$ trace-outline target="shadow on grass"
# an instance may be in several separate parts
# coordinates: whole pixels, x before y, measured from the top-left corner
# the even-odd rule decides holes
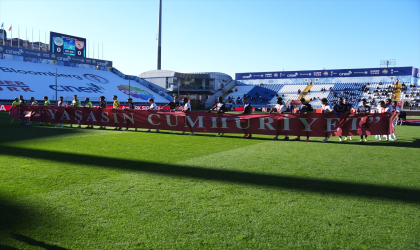
[[[20,204],[9,201],[3,197],[0,197],[0,250],[17,249],[23,249],[14,247],[17,246],[27,248],[27,245],[35,247],[38,247],[49,250],[65,250],[66,248],[48,244],[42,241],[38,241],[27,236],[16,233],[21,230],[25,230],[29,227],[33,227],[33,223],[39,224],[39,221],[50,221],[44,213],[40,212],[32,207],[28,207],[24,204]]]
[[[4,233],[8,230],[14,225],[24,223],[25,220],[24,217],[31,212],[29,209],[26,209],[19,205],[0,197],[0,236],[4,236]]]
[[[35,125],[28,126],[16,124],[17,125],[10,125],[10,127],[4,126],[0,126],[0,136],[1,140],[0,143],[6,143],[22,141],[28,140],[45,139],[49,137],[55,137],[73,135],[79,134],[81,132],[81,129],[59,128],[56,129],[51,127],[46,126],[42,127],[39,127]]]
[[[4,250],[13,249],[18,249],[8,245],[8,241],[5,242],[6,238],[10,238],[10,233],[15,230],[25,225],[30,224],[34,215],[35,211],[22,207],[22,205],[16,204],[10,201],[5,200],[5,199],[0,197],[0,249]]]
[[[14,233],[10,236],[14,239],[23,242],[29,245],[34,246],[40,247],[49,250],[66,250],[68,249],[64,248],[58,246],[46,244],[45,242],[39,241],[36,240],[26,236],[19,234]]]
[[[0,249],[3,250],[18,250],[20,249],[16,248],[0,244]]]
[[[4,130],[4,126],[0,127],[1,130],[0,135],[1,140],[0,143],[5,143],[16,142],[26,140],[33,140],[51,137],[55,137],[72,135],[76,135],[84,132],[85,129],[71,128],[67,127],[63,128],[39,127],[35,126],[20,128],[18,124],[14,127],[10,128],[6,131]],[[408,142],[399,140],[397,141],[384,141],[380,142],[371,135],[368,142],[359,142],[359,136],[353,136],[353,140],[340,142],[338,141],[338,137],[332,137],[326,144],[354,145],[357,146],[378,146],[391,147],[414,148],[420,148],[420,139],[414,138],[413,142]],[[246,138],[242,138],[242,134],[227,134],[219,137],[221,140],[226,139],[253,140],[262,141],[272,141],[272,138],[260,137],[265,135],[254,135],[253,139]],[[140,131],[135,132],[132,128],[128,133],[147,133],[171,135],[177,136],[178,134],[180,137],[182,132],[179,131],[175,134],[171,134],[170,131],[160,131],[159,133],[153,132],[148,132],[143,129]],[[293,141],[293,135],[290,140],[285,140],[281,139],[275,140],[279,143],[308,143],[304,141],[304,139],[300,141]],[[215,137],[215,134],[209,133],[200,133],[195,135],[195,137]],[[108,130],[111,135],[114,132],[122,132],[120,131],[115,131],[111,126]],[[311,140],[309,143],[322,143],[320,141],[315,141]],[[191,132],[187,132],[184,136],[188,136]],[[90,132],[96,131],[96,129]]]
[[[19,148],[0,146],[0,152],[5,155],[20,157],[24,156],[29,158],[71,163],[77,165],[88,165],[98,167],[114,168],[172,176],[179,176],[199,179],[258,186],[263,186],[272,188],[296,190],[317,193],[326,193],[358,197],[385,199],[409,203],[420,204],[420,189],[413,189],[367,184],[309,178],[296,177],[280,175],[272,175],[256,173],[251,173],[228,170],[214,169],[166,164],[125,159],[118,159],[107,157],[77,154],[66,152],[56,152],[33,149],[26,149],[23,153]]]

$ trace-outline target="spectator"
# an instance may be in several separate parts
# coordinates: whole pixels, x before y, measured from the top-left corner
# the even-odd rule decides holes
[[[113,108],[111,109],[120,109],[120,103],[117,99],[117,95],[113,95],[113,100],[114,100],[113,104]],[[115,127],[114,130],[122,130],[122,127]],[[79,126],[80,128],[80,125]]]
[[[242,100],[244,104],[244,110],[242,114],[252,114],[252,107],[249,103],[247,99],[248,98],[243,98],[243,100]],[[245,133],[243,137],[244,138],[252,138],[252,134],[249,134]]]
[[[321,113],[333,113],[333,109],[328,104],[328,100],[326,98],[322,98],[321,100],[322,106]],[[325,137],[323,141],[321,142],[327,142],[329,137],[327,137],[329,136]]]
[[[358,113],[361,114],[370,114],[371,108],[366,103],[366,99],[362,99],[362,105],[358,107]],[[363,135],[365,138],[364,141],[367,141],[367,136],[365,133],[364,136],[363,133],[360,137],[360,142],[363,142]]]
[[[313,111],[311,104],[305,102],[307,101],[303,98],[301,98],[300,100],[301,102],[301,106],[300,104],[298,112],[301,113],[305,114],[310,113]],[[295,138],[294,141],[296,141],[300,140],[300,136],[299,136]],[[309,136],[307,136],[306,142],[309,142]]]

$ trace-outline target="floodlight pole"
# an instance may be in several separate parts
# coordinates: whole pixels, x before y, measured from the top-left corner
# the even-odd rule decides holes
[[[158,32],[158,47],[157,70],[161,70],[161,26],[162,22],[161,18],[162,10],[162,0],[159,0],[159,15]]]

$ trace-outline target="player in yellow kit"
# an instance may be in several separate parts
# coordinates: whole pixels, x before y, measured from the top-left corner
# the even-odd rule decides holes
[[[50,106],[51,105],[50,101],[49,101],[47,96],[44,96],[44,106]],[[43,126],[44,125],[41,121],[39,124],[39,126]],[[50,122],[48,122],[47,126],[50,126]]]
[[[13,103],[12,104],[12,108],[17,107],[20,105],[20,102],[18,98],[16,97],[15,96]],[[10,124],[13,124],[14,120],[14,118],[12,118]]]
[[[84,106],[87,108],[92,108],[93,106],[89,99],[90,98],[85,98],[86,105]],[[86,129],[93,129],[93,125],[87,125],[88,126],[84,128]]]
[[[113,97],[114,102],[113,103],[113,109],[120,109],[120,103],[117,99],[117,97],[115,94]],[[122,130],[122,127],[115,127],[114,131],[115,130]]]
[[[81,107],[81,103],[80,100],[77,99],[77,95],[74,95],[73,97],[74,99],[71,104],[72,107]],[[79,124],[78,128],[81,128],[81,125]],[[72,125],[74,124],[70,124],[71,129],[72,127]]]

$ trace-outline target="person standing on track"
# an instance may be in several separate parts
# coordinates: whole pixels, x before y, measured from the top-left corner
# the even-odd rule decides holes
[[[321,113],[325,114],[330,113],[334,113],[334,111],[328,103],[328,100],[326,98],[322,98],[321,101],[322,104]],[[326,136],[322,142],[327,142],[329,138],[328,135],[327,138]]]
[[[120,109],[120,103],[117,99],[117,95],[113,95],[113,100],[114,100],[113,104],[113,108],[111,109]],[[114,131],[115,130],[122,130],[122,127],[115,127]]]
[[[77,99],[77,95],[74,95],[73,97],[74,99],[71,104],[72,107],[77,107],[75,108],[80,107],[81,107],[81,101]],[[74,124],[70,124],[71,129],[73,127],[72,125]],[[81,125],[79,124],[78,128],[81,128]],[[79,120],[78,122],[80,122]]]
[[[64,107],[64,105],[63,96],[60,96],[59,99],[58,103],[58,107]],[[63,127],[63,123],[57,123],[56,127],[61,127],[59,126]]]
[[[371,110],[371,108],[368,104],[367,106],[367,101],[366,99],[362,99],[362,105],[358,107],[358,113],[361,114],[370,114]],[[366,133],[365,135],[362,134],[360,137],[360,142],[367,141],[367,137]],[[363,135],[365,138],[363,141]]]
[[[223,99],[224,98],[220,97],[218,98],[218,102],[211,108],[210,109],[208,112],[209,113],[211,113],[211,111],[216,110],[218,114],[219,113],[225,113],[227,110],[227,108],[224,102],[223,103]],[[223,133],[219,133],[215,136],[218,137],[222,136],[225,134]]]
[[[345,104],[345,109],[347,114],[351,114],[352,109],[353,111],[355,110],[352,105],[352,103],[351,105],[348,101],[348,97],[345,97],[343,101],[344,106]],[[352,136],[349,136],[349,140],[352,140]],[[347,140],[347,136],[345,136],[344,140]]]
[[[132,103],[132,98],[128,98],[127,100],[128,104],[129,107],[124,109],[125,110],[134,110],[135,108],[135,106],[133,102]],[[129,131],[128,124],[127,122],[126,129],[123,131]],[[136,129],[135,127],[135,131],[138,131],[137,127]]]
[[[18,98],[16,97],[15,97],[13,102],[12,104],[12,108],[17,107],[17,109],[20,104],[20,102]],[[13,123],[15,119],[13,118],[11,118],[10,124],[14,124]]]
[[[20,107],[21,107],[25,105],[26,105],[26,103],[24,99],[23,100],[23,95],[20,95],[19,97]],[[22,125],[25,124],[25,122],[23,119],[20,124]],[[28,124],[28,121],[26,121],[26,125]]]
[[[100,103],[99,108],[104,109],[108,108],[107,107],[107,104],[105,100],[105,96],[100,96]],[[106,130],[106,126],[100,126],[99,129],[102,130]]]
[[[312,108],[311,104],[307,103],[305,99],[303,98],[300,99],[301,105],[300,104],[299,107],[298,113],[305,114],[313,112],[313,108]],[[300,136],[299,136],[292,140],[297,141],[301,140],[300,139]],[[307,136],[306,142],[309,142],[309,136]]]
[[[391,114],[392,112],[390,108],[388,107],[384,101],[380,101],[378,106],[376,110],[376,113],[389,113]],[[379,139],[379,141],[382,141],[382,136],[380,135],[376,135],[375,138]],[[386,136],[386,141],[388,141],[388,135],[384,135],[385,138]]]
[[[184,105],[184,108],[182,112],[187,113],[189,111],[191,111],[191,104],[190,104],[188,99],[186,96],[183,101]],[[190,135],[192,136],[195,135],[194,131],[193,133],[192,131]],[[185,131],[183,131],[182,135],[185,135]],[[185,120],[185,124],[187,124],[187,120]]]
[[[29,101],[29,105],[34,106],[38,106],[38,102],[36,101],[34,97],[31,97]],[[27,121],[29,122],[25,125],[31,125],[32,123],[32,121]]]
[[[162,109],[163,109],[169,106],[171,112],[176,111],[179,109],[180,104],[178,96],[174,96],[174,101],[172,101],[162,107]]]
[[[167,104],[163,106],[161,110],[163,110],[165,108],[169,106],[170,108],[170,112],[174,112],[179,110],[180,104],[178,96],[174,96],[174,101],[172,101]],[[176,131],[170,131],[171,134],[176,134]]]
[[[245,96],[242,100],[244,105],[244,110],[242,114],[252,114],[252,109],[253,109],[251,105],[248,101],[246,97]],[[248,138],[248,139],[252,138],[252,134],[244,134],[243,138]]]
[[[346,111],[346,107],[343,102],[343,98],[341,97],[340,96],[337,100],[337,102],[333,107],[334,113],[336,114],[347,113]],[[342,139],[342,136],[339,136],[339,140],[341,143]]]
[[[398,115],[395,119],[392,124],[394,126],[394,130],[395,130],[395,126],[398,124],[399,116],[400,112],[401,114],[401,110],[400,108],[397,104],[397,101],[392,101],[391,103],[391,107],[392,107],[394,112],[398,113]],[[389,140],[398,140],[398,138],[396,136],[395,132],[389,135]],[[392,138],[393,137],[395,138]]]
[[[92,103],[91,103],[89,98],[85,98],[85,102],[86,102],[85,108],[91,108],[93,107]],[[88,125],[84,128],[87,129],[93,129],[93,125]]]
[[[148,108],[148,112],[150,110],[157,110],[157,107],[155,103],[154,104],[154,99],[150,98],[149,97],[148,101],[150,105],[149,110]],[[159,129],[156,129],[156,133],[159,133],[160,132]],[[147,132],[151,132],[151,129],[148,129]]]
[[[282,114],[289,111],[289,109],[287,105],[283,101],[282,97],[278,97],[277,100],[275,107],[270,110],[270,114],[272,113],[276,110],[278,114]],[[272,139],[274,140],[278,140],[278,135],[277,135]],[[287,136],[286,134],[284,140],[289,140],[288,134]]]
[[[50,101],[49,101],[47,96],[44,96],[44,106],[47,107],[51,105]],[[43,123],[41,122],[40,121],[39,126],[43,126]],[[45,126],[50,126],[50,122],[49,122],[45,124],[47,125]]]

